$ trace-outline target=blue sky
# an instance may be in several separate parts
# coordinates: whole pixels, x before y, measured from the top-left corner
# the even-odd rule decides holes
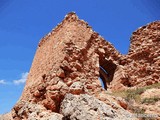
[[[93,29],[114,45],[121,53],[125,54],[128,52],[129,44],[129,40],[132,32],[141,26],[153,21],[160,19],[160,0],[122,0],[102,0],[41,0],[0,0],[0,114],[8,112],[13,106],[19,98],[22,92],[24,86],[25,80],[30,68],[39,40],[54,28],[56,25],[62,21],[64,17],[68,12],[75,11],[79,17],[79,18],[83,19],[89,23],[89,25],[93,27]]]

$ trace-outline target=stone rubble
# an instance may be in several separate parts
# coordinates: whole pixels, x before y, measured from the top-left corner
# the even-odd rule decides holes
[[[117,106],[116,105],[116,109],[111,106],[106,104],[103,102],[99,100],[94,97],[90,96],[86,94],[76,95],[71,94],[67,94],[65,98],[61,104],[62,104],[61,107],[60,112],[66,119],[77,120],[112,120],[110,119],[117,120],[134,120],[137,118],[131,118],[127,117],[133,115],[129,112]]]

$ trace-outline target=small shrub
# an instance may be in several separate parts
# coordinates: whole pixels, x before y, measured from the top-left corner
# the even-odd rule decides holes
[[[146,90],[142,88],[138,88],[134,90],[127,90],[126,93],[125,100],[128,101],[133,100],[133,99],[137,102],[141,101],[140,100],[140,95]]]
[[[143,108],[132,106],[132,108],[130,108],[133,112],[135,114],[144,114],[145,113],[145,109]]]
[[[147,86],[135,89],[130,90],[132,89],[130,89],[125,91],[116,91],[112,93],[109,93],[109,94],[117,97],[121,97],[125,99],[127,101],[133,100],[133,99],[137,102],[141,102],[140,95],[148,89],[155,88],[160,88],[160,83],[155,83],[157,84],[154,84]]]
[[[158,97],[154,97],[152,98],[145,98],[140,102],[143,104],[155,104],[158,100],[159,102],[160,98]]]

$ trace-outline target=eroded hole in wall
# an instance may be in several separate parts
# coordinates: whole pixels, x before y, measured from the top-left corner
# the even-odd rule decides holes
[[[99,69],[100,75],[99,80],[100,80],[102,88],[107,89],[107,83],[109,83],[109,76],[107,72],[104,68],[100,66],[100,71]]]
[[[102,87],[107,90],[107,86],[111,84],[109,83],[113,80],[115,71],[117,67],[118,66],[111,61],[103,60],[104,61],[100,61],[99,74],[99,79],[101,82]]]

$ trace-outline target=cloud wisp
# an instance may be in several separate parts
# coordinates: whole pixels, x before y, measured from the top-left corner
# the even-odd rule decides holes
[[[17,85],[24,84],[26,81],[28,74],[28,72],[25,72],[24,74],[23,72],[21,78],[17,80],[13,80],[13,84]]]
[[[16,80],[12,80],[12,82],[8,82],[7,80],[1,79],[0,81],[0,85],[12,85],[12,84],[16,85],[20,85],[25,83],[28,75],[28,72],[23,73],[21,74],[21,78]]]
[[[8,83],[4,80],[0,80],[0,84],[4,84],[3,85]]]

